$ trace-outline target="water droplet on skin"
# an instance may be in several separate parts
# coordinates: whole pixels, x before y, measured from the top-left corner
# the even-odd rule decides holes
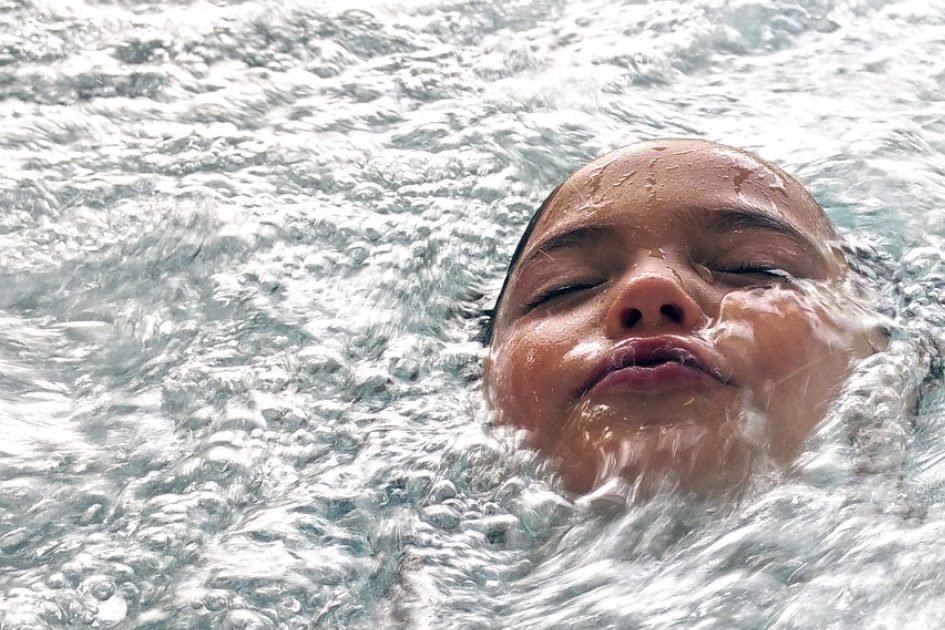
[[[645,191],[645,197],[647,205],[653,205],[656,195],[655,191],[656,183],[656,179],[655,174],[651,172],[648,175],[646,179],[646,183],[644,187]]]
[[[603,179],[608,169],[620,161],[616,156],[592,170],[589,174],[590,196],[593,196],[597,194]]]
[[[736,194],[741,194],[742,184],[751,176],[751,171],[747,169],[741,168],[737,168],[737,171],[734,177],[734,185]]]
[[[713,284],[718,280],[712,270],[705,266],[700,264],[695,264],[694,268],[697,274],[706,282],[710,284]]]
[[[773,173],[774,177],[774,183],[769,184],[769,188],[773,191],[779,192],[783,196],[787,197],[786,183],[783,177],[778,173]]]
[[[589,176],[590,196],[595,196],[599,190],[607,164],[591,172]]]
[[[619,178],[617,182],[612,185],[613,188],[621,187],[636,174],[637,170],[633,170],[624,174]]]

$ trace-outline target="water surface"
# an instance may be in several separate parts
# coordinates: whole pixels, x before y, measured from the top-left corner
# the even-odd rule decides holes
[[[939,383],[945,273],[945,7],[941,1],[823,0],[510,1],[208,2],[0,0],[0,427],[0,624],[5,628],[584,628],[935,627],[945,615],[945,440],[945,400]],[[895,324],[893,344],[862,367],[791,473],[763,485],[740,505],[700,504],[665,498],[636,509],[598,512],[560,493],[548,471],[490,426],[478,392],[477,310],[490,305],[516,239],[536,205],[565,174],[604,151],[635,140],[694,135],[751,149],[797,175],[826,207],[887,299]]]

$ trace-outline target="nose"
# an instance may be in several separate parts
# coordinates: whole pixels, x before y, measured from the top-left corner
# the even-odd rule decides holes
[[[671,267],[665,269],[636,272],[632,271],[614,287],[616,294],[606,313],[606,333],[609,338],[617,339],[631,331],[652,334],[696,329],[704,324],[707,319],[705,312],[685,288],[682,280]]]

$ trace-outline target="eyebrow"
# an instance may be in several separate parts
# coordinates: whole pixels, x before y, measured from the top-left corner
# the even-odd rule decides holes
[[[759,210],[748,208],[723,208],[709,211],[709,226],[718,232],[733,232],[741,230],[767,230],[776,232],[800,242],[805,248],[816,251],[816,247],[809,237],[793,226],[779,218]]]
[[[551,252],[560,249],[594,242],[602,238],[615,236],[617,231],[615,226],[608,224],[596,224],[594,225],[583,225],[550,237],[539,244],[525,259],[520,265],[520,269],[525,269],[537,259],[543,257],[550,257]]]
[[[732,232],[743,230],[765,230],[775,232],[798,242],[806,249],[813,252],[819,251],[813,241],[798,229],[781,219],[766,212],[752,208],[724,208],[694,208],[689,211],[689,220],[707,219],[707,228],[717,233]],[[616,226],[609,224],[580,225],[566,230],[543,241],[530,253],[520,265],[520,269],[524,269],[541,257],[548,257],[552,251],[568,247],[588,244],[603,238],[615,236],[617,232]]]

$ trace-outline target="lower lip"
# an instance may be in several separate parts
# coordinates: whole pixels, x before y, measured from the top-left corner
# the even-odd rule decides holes
[[[615,391],[625,391],[641,393],[657,393],[685,388],[697,388],[720,383],[720,381],[703,370],[676,362],[668,362],[650,366],[630,366],[611,372],[591,387],[589,391],[600,393]]]

